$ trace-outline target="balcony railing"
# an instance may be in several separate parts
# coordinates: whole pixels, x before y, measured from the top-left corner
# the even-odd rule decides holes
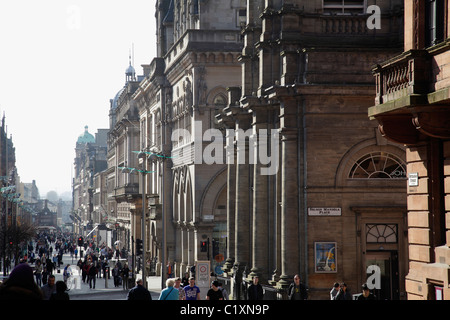
[[[424,50],[411,50],[404,53],[373,68],[373,72],[376,79],[376,105],[385,103],[396,100],[403,97],[429,93],[430,89],[430,65],[428,52]]]

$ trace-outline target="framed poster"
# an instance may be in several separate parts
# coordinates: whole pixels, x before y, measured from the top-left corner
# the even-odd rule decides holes
[[[337,273],[336,246],[336,242],[314,242],[315,264],[315,273]]]

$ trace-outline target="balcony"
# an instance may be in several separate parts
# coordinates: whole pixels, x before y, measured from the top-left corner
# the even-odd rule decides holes
[[[376,97],[375,101],[376,107],[390,110],[386,108],[394,109],[400,106],[398,99],[402,99],[401,102],[403,106],[408,105],[408,99],[412,104],[426,102],[423,95],[426,95],[429,91],[430,74],[429,73],[430,65],[428,52],[424,50],[411,50],[381,64],[376,66],[373,70],[376,81]]]
[[[118,199],[122,198],[126,199],[129,196],[136,196],[140,195],[139,188],[139,184],[130,184],[126,185],[120,186],[114,189],[114,198]]]
[[[373,68],[373,72],[376,82],[376,90],[375,105],[369,108],[368,113],[370,119],[376,119],[379,123],[380,132],[387,138],[395,142],[409,145],[414,144],[428,137],[441,138],[450,138],[450,79],[447,75],[450,70],[447,66],[448,60],[446,56],[450,51],[450,45],[443,43],[432,48],[421,50],[411,50],[403,53]]]

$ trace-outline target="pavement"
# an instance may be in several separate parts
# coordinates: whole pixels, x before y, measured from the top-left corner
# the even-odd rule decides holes
[[[81,277],[81,271],[76,265],[77,259],[74,258],[72,263],[72,259],[69,254],[63,254],[63,264],[61,267],[60,273],[54,272],[56,282],[57,280],[63,280],[63,267],[69,263],[74,276],[74,287],[69,291],[69,295],[90,295],[98,293],[102,293],[123,291],[127,291],[132,288],[135,284],[131,285],[128,290],[124,289],[122,284],[119,285],[119,287],[114,287],[114,280],[112,274],[108,280],[102,277],[96,279],[96,284],[95,289],[91,289],[88,282],[83,283]],[[151,293],[153,299],[158,299],[161,291],[161,277],[157,276],[151,276],[147,278],[147,283],[148,289]],[[141,274],[136,274],[137,279],[141,279]]]
[[[85,295],[88,300],[90,295],[94,295],[100,293],[104,294],[110,292],[116,293],[121,292],[125,292],[129,290],[123,289],[122,283],[119,287],[114,287],[114,281],[112,276],[108,279],[97,277],[95,289],[91,289],[88,282],[84,283],[82,282],[81,271],[76,265],[78,259],[72,259],[70,254],[63,254],[63,264],[61,265],[60,272],[54,271],[55,281],[63,280],[63,268],[69,263],[72,270],[74,280],[73,281],[74,285],[72,289],[68,291],[69,295],[77,295],[79,299],[80,295]],[[151,293],[152,299],[157,300],[161,291],[161,277],[157,276],[148,276],[147,281],[148,289]],[[142,277],[140,273],[135,276],[139,279]],[[135,284],[128,288],[131,289]]]

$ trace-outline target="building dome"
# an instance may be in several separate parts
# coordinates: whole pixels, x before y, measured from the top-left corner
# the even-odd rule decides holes
[[[88,126],[85,126],[85,130],[83,134],[81,134],[78,138],[77,143],[95,143],[95,137],[91,134],[88,131]]]

